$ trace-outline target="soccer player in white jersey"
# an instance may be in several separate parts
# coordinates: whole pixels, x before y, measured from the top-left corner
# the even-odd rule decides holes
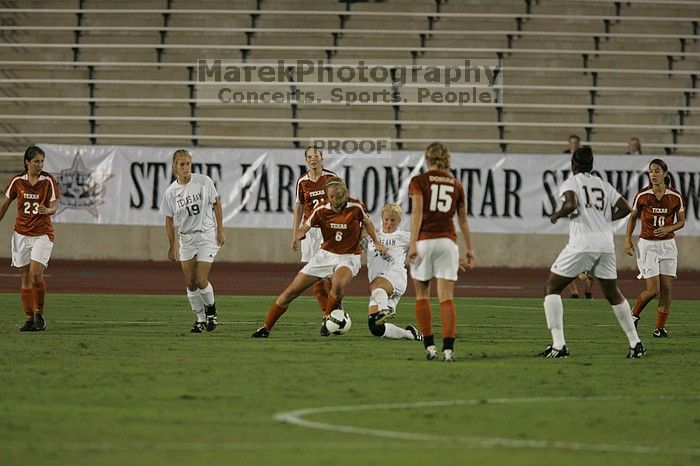
[[[553,341],[540,355],[549,358],[563,358],[570,355],[564,337],[563,322],[563,308],[561,293],[579,274],[585,271],[599,279],[602,290],[629,341],[628,358],[641,358],[646,350],[639,338],[631,316],[629,304],[618,288],[612,226],[611,222],[626,217],[631,210],[626,200],[607,182],[592,174],[593,155],[589,145],[576,150],[572,157],[572,175],[562,185],[559,192],[564,199],[563,206],[549,217],[553,225],[561,218],[570,217],[569,242],[561,252],[550,269],[550,274],[545,287],[544,307],[547,325],[551,332]]]
[[[378,252],[367,235],[362,243],[367,252],[367,261],[369,285],[371,294],[368,311],[368,326],[371,333],[376,336],[392,339],[404,339],[422,341],[422,335],[414,326],[409,325],[403,329],[393,324],[384,322],[395,315],[397,306],[401,296],[405,293],[407,284],[407,273],[405,265],[406,257],[410,241],[410,232],[399,229],[402,216],[402,209],[398,204],[390,203],[384,206],[381,213],[382,226],[377,233],[378,240],[387,248],[387,254],[383,255]]]
[[[187,283],[187,297],[197,318],[190,332],[201,334],[203,330],[212,331],[217,327],[217,318],[214,291],[208,278],[214,259],[225,240],[222,209],[219,195],[212,180],[208,176],[192,173],[192,157],[187,150],[178,150],[172,156],[172,170],[177,179],[165,190],[160,210],[165,217],[166,232],[170,245],[168,253],[169,261],[179,261]],[[176,242],[176,230],[180,238]]]

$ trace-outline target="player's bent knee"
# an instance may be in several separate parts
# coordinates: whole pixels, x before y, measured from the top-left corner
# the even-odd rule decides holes
[[[385,332],[385,324],[378,325],[375,323],[377,314],[372,314],[368,316],[368,327],[372,335],[379,337],[383,336]]]

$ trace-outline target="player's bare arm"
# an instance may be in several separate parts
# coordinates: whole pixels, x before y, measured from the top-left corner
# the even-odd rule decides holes
[[[464,243],[464,255],[460,254],[459,264],[460,270],[464,271],[467,267],[471,269],[476,268],[476,260],[472,245],[465,205],[461,205],[457,210],[458,222]]]
[[[567,217],[573,213],[577,209],[578,203],[574,191],[566,191],[564,194],[565,199],[563,204],[561,208],[550,216],[550,222],[555,225],[558,219]]]
[[[172,217],[166,216],[165,221],[166,232],[169,242],[168,258],[170,261],[177,262],[177,243],[175,240],[175,229],[173,219]]]
[[[213,205],[216,222],[217,228],[217,241],[219,246],[222,246],[225,242],[225,237],[223,225],[223,215],[220,197],[217,197]]]
[[[11,202],[11,200],[7,197],[3,195],[1,200],[0,203],[0,222],[3,219]]]
[[[379,240],[377,236],[375,227],[369,216],[365,215],[364,220],[364,228],[372,240],[376,250],[382,255],[386,255],[388,251],[387,247],[382,244]]]
[[[616,203],[613,210],[611,219],[614,221],[624,218],[633,211],[628,202],[621,196]]]
[[[411,233],[407,257],[409,261],[413,261],[417,256],[417,241],[422,223],[423,217],[423,198],[421,194],[411,194],[412,204],[411,227]]]
[[[626,230],[626,234],[624,242],[624,250],[627,255],[634,256],[635,250],[632,240],[632,236],[634,232],[636,224],[637,219],[639,216],[637,210],[632,210],[629,217]]]
[[[653,232],[654,236],[659,237],[663,237],[667,235],[684,227],[685,223],[685,211],[677,213],[677,221],[670,225],[666,225],[656,228]]]
[[[297,233],[296,238],[297,242],[302,240],[311,228],[311,225],[307,222],[297,229]]]
[[[43,205],[43,204],[38,207],[37,209],[37,213],[39,214],[48,215],[52,215],[56,212],[57,208],[57,201],[51,201],[48,207]]]
[[[299,250],[299,239],[297,238],[299,226],[301,222],[303,207],[302,203],[296,202],[294,210],[294,215],[292,229],[292,236],[290,246],[292,250],[297,251]]]

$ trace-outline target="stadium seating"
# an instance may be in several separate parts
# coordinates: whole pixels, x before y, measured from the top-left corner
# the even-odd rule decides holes
[[[292,4],[279,0],[81,2],[76,9],[54,1],[3,2],[0,30],[0,155],[15,156],[30,142],[39,142],[294,147],[315,136],[392,138],[399,148],[419,149],[433,139],[447,140],[457,150],[480,152],[562,152],[568,135],[575,132],[600,152],[623,153],[629,136],[640,136],[647,152],[700,154],[697,85],[700,56],[698,29],[700,5],[686,0],[639,0],[621,3],[611,0],[469,1],[428,0],[342,1],[299,1]],[[274,62],[279,59],[321,60],[334,65],[364,59],[386,64],[449,59],[458,57],[502,63],[503,82],[497,103],[461,107],[438,103],[416,105],[408,103],[347,106],[319,103],[208,105],[198,99],[196,61],[201,58]],[[290,82],[275,84],[275,90],[290,91]]]

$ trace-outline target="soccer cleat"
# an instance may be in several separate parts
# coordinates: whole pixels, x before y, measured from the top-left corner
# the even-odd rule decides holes
[[[378,326],[382,324],[387,320],[393,317],[396,313],[395,309],[390,307],[389,308],[383,309],[379,311],[376,313],[375,322]]]
[[[585,297],[587,300],[591,300],[592,298],[592,293],[590,292],[585,292]]]
[[[664,327],[660,327],[662,328],[655,329],[653,332],[653,337],[658,338],[669,338],[669,334],[668,333]]]
[[[572,293],[570,297],[572,299],[579,299],[579,295],[576,293]]]
[[[570,354],[565,344],[561,349],[557,349],[550,345],[545,348],[545,350],[537,355],[547,358],[567,358]]]
[[[409,325],[404,329],[410,332],[413,337],[413,339],[417,341],[421,341],[423,340],[423,336],[414,326],[410,325]]]
[[[325,317],[320,328],[320,336],[325,337],[330,336],[330,332],[327,328],[325,324],[326,324],[326,320]]]
[[[46,322],[42,314],[36,314],[35,317],[35,326],[37,331],[44,331],[46,328]]]
[[[627,358],[642,358],[646,351],[646,349],[641,341],[636,344],[634,348],[630,348]]]
[[[633,323],[636,329],[638,325],[638,322],[640,318],[639,316],[632,315]]]
[[[29,321],[25,321],[24,325],[18,329],[22,332],[30,332],[37,331],[37,328],[33,320],[27,320]]]
[[[205,305],[206,321],[206,330],[209,332],[215,330],[218,324],[217,320],[216,307],[214,303],[210,306]]]
[[[251,338],[268,338],[270,333],[264,326],[263,326],[251,334]]]
[[[202,333],[206,328],[206,323],[204,322],[196,321],[190,331],[192,333]]]
[[[432,346],[429,346],[425,349],[426,359],[430,360],[434,360],[437,359],[437,355],[436,348],[434,345],[430,345]]]
[[[447,349],[443,351],[444,361],[447,362],[455,362],[453,350],[449,349]]]

